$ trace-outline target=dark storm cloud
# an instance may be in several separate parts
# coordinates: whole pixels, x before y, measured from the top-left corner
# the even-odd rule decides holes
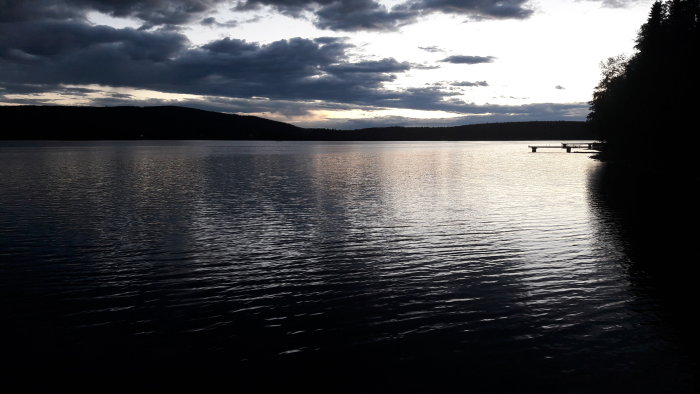
[[[508,18],[521,19],[527,18],[532,14],[532,10],[527,7],[528,0],[416,0],[408,3],[410,8],[419,11],[439,12],[464,15],[480,19],[504,19]]]
[[[189,93],[242,97],[259,96],[280,99],[322,99],[357,96],[380,88],[379,83],[395,78],[387,72],[401,69],[389,61],[356,63],[347,62],[345,52],[350,46],[339,40],[311,40],[298,38],[278,41],[264,45],[226,38],[186,52],[167,66],[175,79],[171,88],[183,87]]]
[[[67,4],[62,0],[0,0],[0,23],[9,22],[19,22],[33,20],[49,19],[62,20],[72,19],[78,17],[82,18],[83,12]]]
[[[73,0],[1,0],[0,5],[0,22],[13,22],[50,19],[55,20],[75,20],[84,19],[85,12],[92,11],[98,11],[111,16],[118,17],[135,18],[144,22],[143,28],[162,26],[173,28],[202,18],[219,4],[230,2],[228,0]]]
[[[372,0],[357,0],[347,1],[333,2],[323,6],[316,13],[317,20],[315,24],[318,27],[324,29],[345,31],[368,30],[394,30],[403,25],[414,21],[417,15],[409,10],[400,10],[396,7],[390,11]]]
[[[403,25],[414,22],[418,17],[437,12],[461,15],[476,19],[493,18],[513,18],[520,19],[528,17],[532,12],[527,6],[527,0],[408,0],[391,8],[386,7],[375,0],[245,0],[237,2],[229,0],[28,0],[1,0],[0,5],[0,21],[14,21],[51,19],[58,20],[70,20],[83,19],[87,11],[97,11],[115,17],[134,18],[143,22],[142,28],[146,29],[156,27],[175,29],[185,24],[200,21],[211,24],[215,22],[210,14],[220,5],[231,5],[237,10],[253,10],[265,5],[292,17],[304,17],[313,14],[313,23],[319,28],[342,31],[353,31],[364,30],[383,31],[394,30]],[[613,2],[618,2],[623,0],[607,0]]]
[[[448,63],[459,64],[470,64],[491,63],[496,58],[492,56],[478,56],[456,55],[447,57],[439,61]]]
[[[203,15],[213,9],[217,4],[227,2],[227,0],[116,0],[64,0],[70,4],[74,4],[79,7],[86,8],[90,8],[115,17],[134,17],[144,21],[148,25],[160,26],[161,25],[180,25],[198,19]]]
[[[395,6],[390,9],[373,0],[244,0],[237,5],[236,10],[247,10],[256,9],[262,6],[269,6],[287,15],[294,17],[303,17],[308,14],[315,14],[314,24],[319,28],[346,31],[371,30],[395,30],[401,26],[414,21],[421,16],[436,12],[463,15],[476,19],[499,19],[510,18],[521,19],[529,17],[532,11],[526,7],[528,0],[410,0]]]
[[[171,32],[119,29],[103,26],[92,26],[80,22],[37,21],[0,24],[0,86],[5,88],[5,94],[11,93],[19,86],[44,86],[48,92],[63,85],[96,85],[149,89],[166,92],[242,98],[263,97],[279,100],[322,100],[351,103],[381,103],[399,99],[396,93],[384,92],[383,83],[396,79],[395,74],[408,71],[411,65],[389,58],[371,61],[350,62],[345,52],[352,47],[342,39],[332,38],[282,40],[263,45],[229,38],[214,41],[200,47],[190,48],[184,35]],[[416,102],[416,92],[406,91],[407,102]],[[439,99],[439,92],[433,92],[430,100]]]
[[[236,10],[246,10],[257,9],[263,6],[268,6],[286,15],[294,17],[304,17],[309,14],[316,16],[313,21],[316,26],[323,29],[346,31],[356,31],[363,30],[382,31],[395,30],[401,25],[412,22],[419,15],[416,11],[403,7],[396,7],[389,9],[373,0],[316,0],[312,1],[300,0],[244,0],[237,5]]]
[[[116,53],[135,60],[144,59],[155,61],[162,61],[176,55],[186,47],[188,40],[184,35],[168,32],[145,32],[132,29],[117,29],[105,26],[93,26],[77,22],[61,21],[36,21],[38,22],[0,23],[0,58],[11,63],[15,61],[24,62],[30,65],[54,62],[58,59],[89,51],[93,52]]]

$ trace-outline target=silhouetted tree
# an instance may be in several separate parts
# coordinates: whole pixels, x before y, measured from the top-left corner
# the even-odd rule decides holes
[[[667,167],[677,169],[700,169],[700,164],[695,160],[691,151],[679,151],[668,143],[685,145],[689,149],[694,149],[700,141],[697,125],[697,117],[700,89],[699,79],[700,65],[700,0],[670,0],[653,3],[647,22],[640,29],[635,45],[636,53],[629,58],[613,57],[602,63],[602,79],[594,91],[588,119],[598,138],[607,142],[606,152],[607,158],[622,160],[635,166],[652,168]]]
[[[667,6],[660,2],[655,2],[652,7],[648,20],[641,28],[637,38],[635,48],[641,52],[657,52],[663,47],[663,25],[664,21],[667,17]]]

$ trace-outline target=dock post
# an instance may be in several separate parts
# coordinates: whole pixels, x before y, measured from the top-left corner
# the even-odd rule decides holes
[[[567,146],[566,147],[566,151],[567,153],[571,153],[571,147]]]
[[[532,148],[531,146],[532,153],[536,153],[537,149],[537,148],[533,146]]]

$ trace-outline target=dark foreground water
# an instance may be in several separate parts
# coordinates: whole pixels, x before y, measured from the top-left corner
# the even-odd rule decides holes
[[[697,357],[692,332],[642,265],[636,264],[626,229],[631,226],[599,185],[604,167],[584,154],[530,153],[526,142],[350,143],[208,142],[173,142],[1,143],[0,148],[0,284],[2,375],[29,388],[95,391],[180,388],[261,391],[294,387],[327,392],[646,392],[692,392],[696,385]]]

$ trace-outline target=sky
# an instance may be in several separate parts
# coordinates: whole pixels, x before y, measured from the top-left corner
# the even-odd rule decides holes
[[[646,19],[654,0],[131,0],[0,0],[0,104],[77,105],[178,105],[222,112],[255,115],[303,126],[347,129],[378,126],[442,126],[489,122],[543,120],[585,120],[593,90],[600,78],[600,62],[611,56],[632,53],[636,34]]]

